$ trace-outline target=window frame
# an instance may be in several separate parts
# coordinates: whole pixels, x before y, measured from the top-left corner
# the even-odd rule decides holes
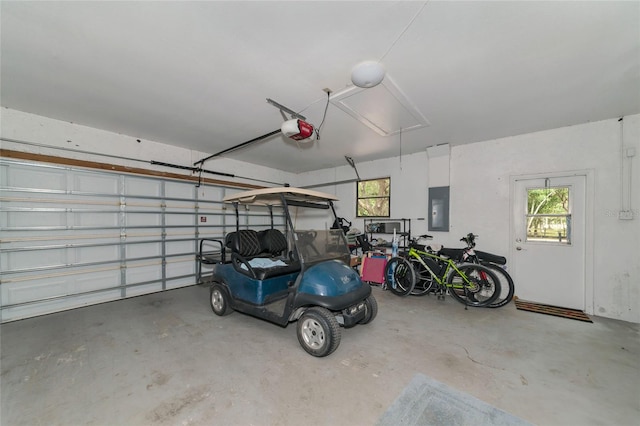
[[[525,208],[525,238],[527,243],[551,245],[571,246],[572,234],[572,219],[573,215],[572,210],[573,198],[571,185],[560,185],[552,187],[536,187],[526,188],[527,195],[526,199],[527,205]],[[535,212],[533,213],[529,212],[529,198],[531,191],[540,190],[547,189],[566,189],[567,199],[566,212],[540,213]],[[538,219],[564,219],[564,224],[563,228],[565,232],[563,237],[562,232],[558,233],[558,238],[552,236],[547,237],[545,232],[542,236],[530,235],[529,230],[529,222]]]
[[[361,179],[356,182],[356,199],[355,210],[356,218],[387,218],[391,217],[390,211],[391,209],[391,179],[390,175],[385,177],[376,178],[370,179]],[[358,207],[360,200],[367,200],[369,199],[387,199],[388,204],[388,208],[387,215],[379,215],[375,216],[365,215],[360,215]],[[359,191],[360,184],[364,182],[376,181],[380,181],[383,180],[388,180],[388,189],[389,187],[388,195],[384,196],[369,196],[361,197]]]

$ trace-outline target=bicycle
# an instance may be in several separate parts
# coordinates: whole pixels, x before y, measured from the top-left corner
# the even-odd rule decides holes
[[[491,268],[499,278],[501,286],[501,292],[497,299],[487,307],[492,308],[496,308],[504,306],[512,300],[515,292],[515,286],[512,278],[505,268],[507,261],[505,257],[486,252],[475,250],[475,239],[479,236],[469,233],[460,240],[466,243],[467,247],[463,249],[442,249],[440,253],[463,262],[477,263]]]
[[[439,293],[438,299],[445,298],[444,294],[448,293],[456,300],[466,306],[483,307],[493,303],[500,294],[500,282],[496,274],[488,267],[479,264],[469,263],[456,263],[453,259],[441,255],[430,247],[418,244],[416,239],[411,239],[408,252],[401,256],[393,257],[387,263],[385,270],[385,287],[398,296],[405,296],[411,294],[418,284],[421,295],[433,291]]]

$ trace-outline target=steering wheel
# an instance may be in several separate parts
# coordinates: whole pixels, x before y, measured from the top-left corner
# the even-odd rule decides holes
[[[313,241],[316,237],[317,235],[317,231],[313,230],[309,231],[304,231],[299,233],[299,239],[306,243]]]

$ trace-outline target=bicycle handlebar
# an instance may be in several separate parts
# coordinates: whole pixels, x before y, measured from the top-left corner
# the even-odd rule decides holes
[[[464,237],[459,240],[466,243],[468,248],[474,248],[476,244],[475,243],[475,238],[477,238],[479,236],[472,233],[469,233]]]

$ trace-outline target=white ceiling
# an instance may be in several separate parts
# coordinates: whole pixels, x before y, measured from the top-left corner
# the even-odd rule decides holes
[[[280,128],[283,118],[279,110],[265,102],[268,97],[302,114],[317,127],[321,123],[327,97],[324,88],[338,92],[350,86],[350,69],[362,60],[381,60],[392,79],[430,123],[429,127],[382,137],[334,105],[329,106],[319,142],[299,144],[278,135],[228,155],[232,158],[292,172],[301,172],[345,164],[345,154],[358,162],[412,153],[441,143],[462,144],[633,114],[640,112],[640,2],[628,2],[378,2],[220,2],[27,2],[1,1],[1,84],[2,106],[212,154]]]

